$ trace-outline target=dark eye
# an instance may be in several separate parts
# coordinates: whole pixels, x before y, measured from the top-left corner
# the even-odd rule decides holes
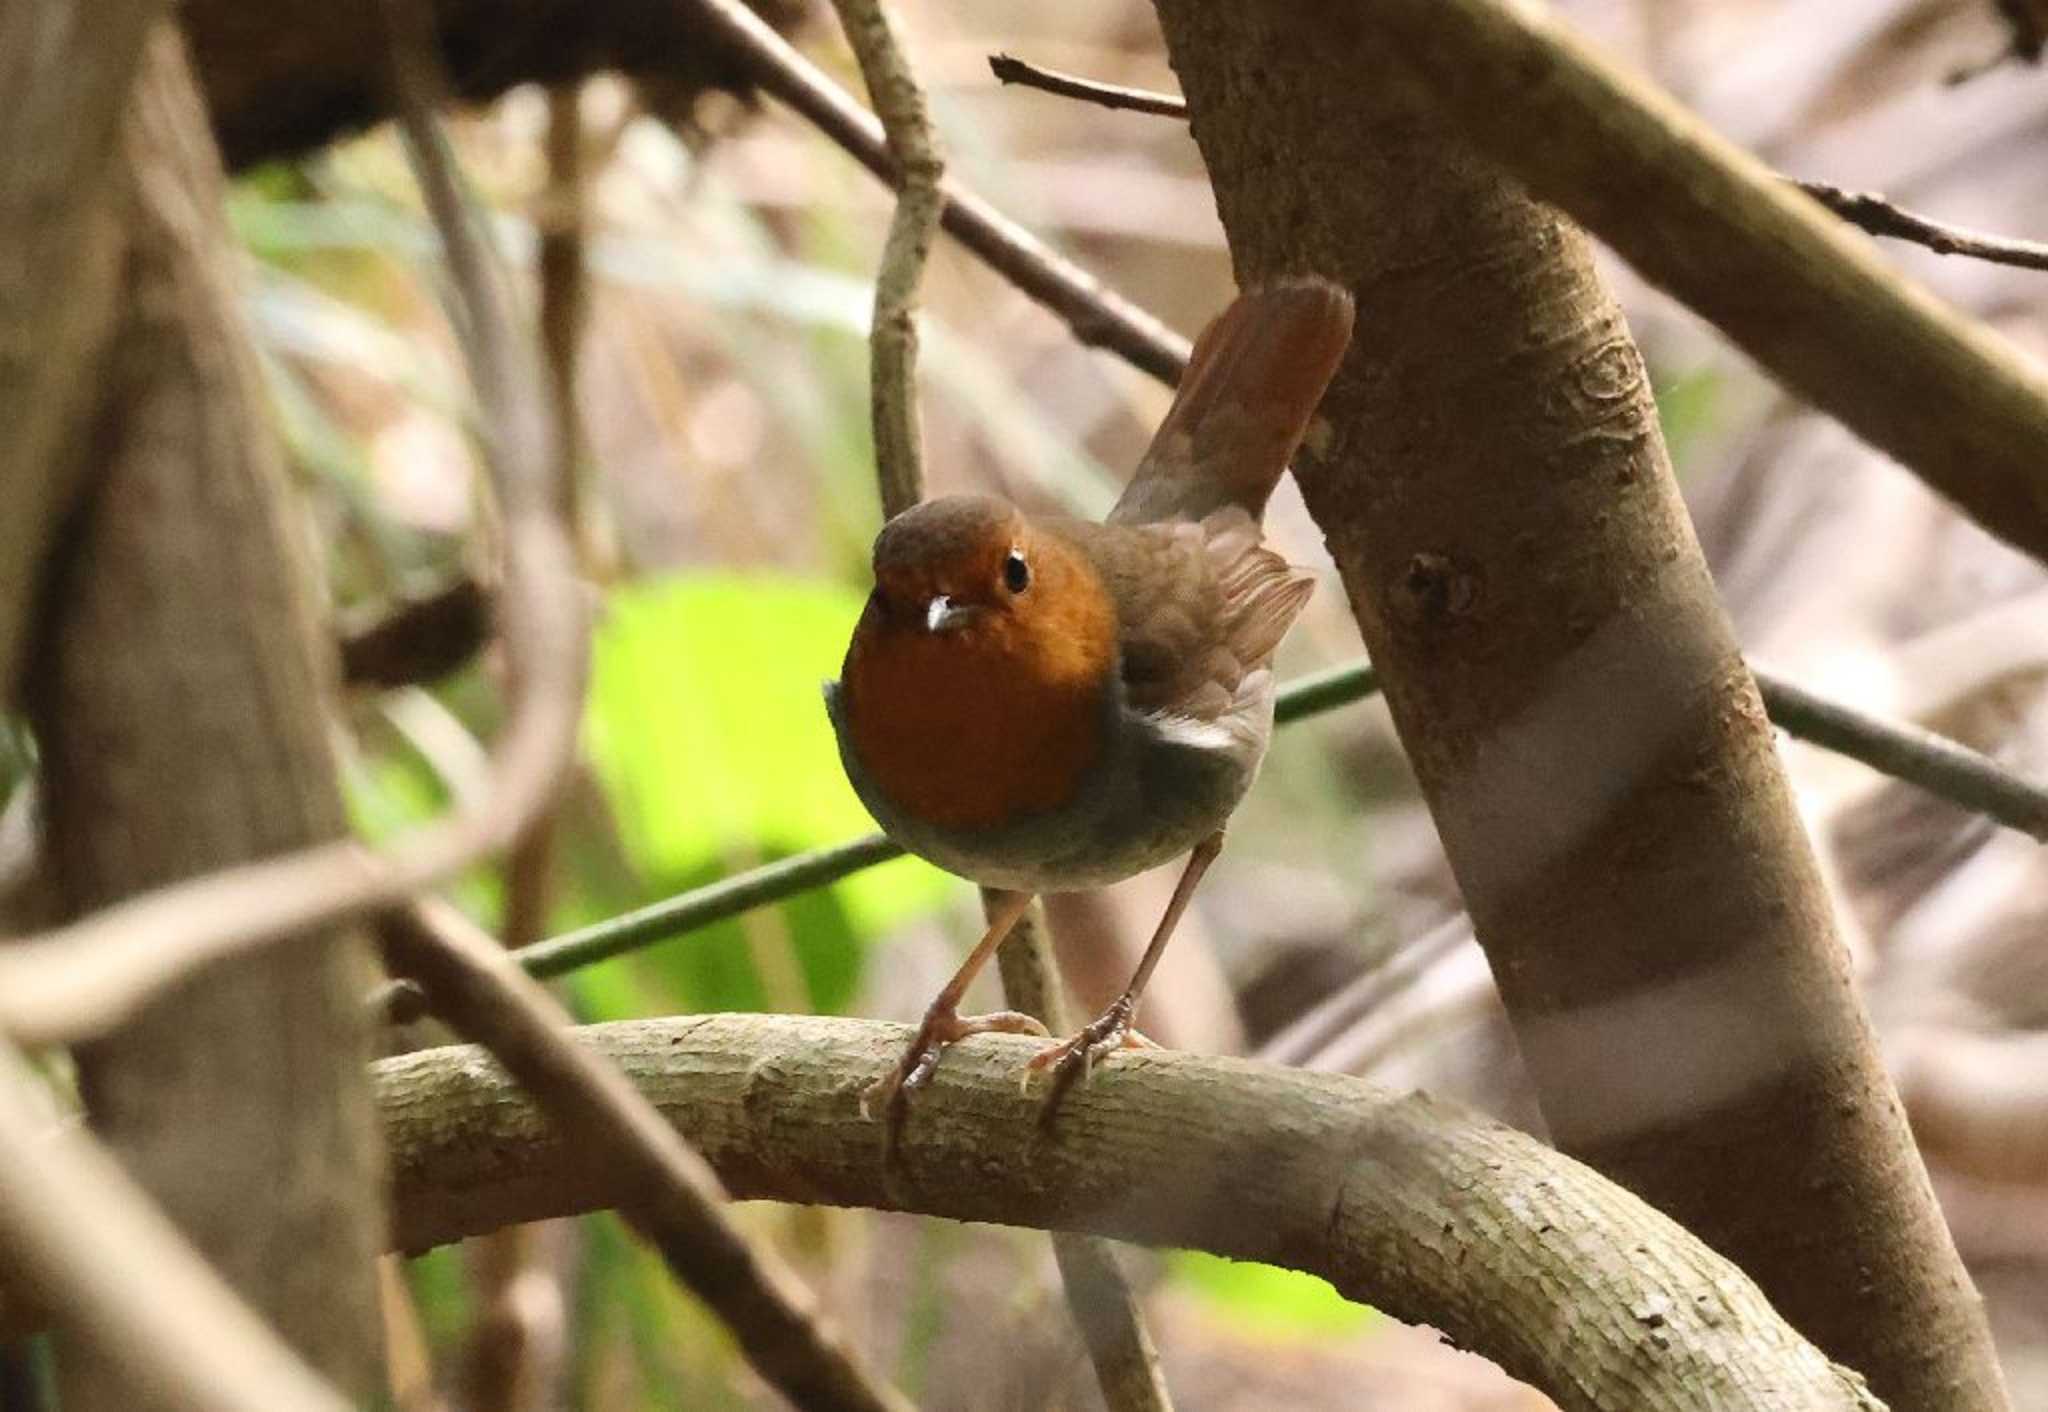
[[[1013,594],[1021,594],[1028,587],[1030,580],[1030,569],[1022,551],[1012,550],[1005,558],[1003,568],[1003,577],[1006,588]]]

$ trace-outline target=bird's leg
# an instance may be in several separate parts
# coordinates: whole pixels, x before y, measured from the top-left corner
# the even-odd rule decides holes
[[[915,1038],[890,1073],[863,1091],[860,1102],[862,1117],[872,1119],[878,1104],[884,1105],[892,1130],[900,1125],[909,1095],[930,1079],[946,1046],[969,1035],[990,1032],[1049,1034],[1044,1025],[1033,1017],[1014,1010],[962,1017],[957,1007],[969,986],[1032,903],[1033,892],[990,892],[997,900],[982,938],[953,977],[930,1004]]]
[[[1073,1082],[1089,1078],[1094,1061],[1122,1047],[1156,1047],[1132,1026],[1138,1001],[1199,882],[1223,845],[1223,834],[1220,830],[1201,841],[1192,852],[1152,938],[1132,978],[1122,993],[1096,1018],[1069,1039],[1045,1049],[1029,1061],[1026,1073],[1052,1068],[1054,1081],[1041,1112],[1048,1122]]]

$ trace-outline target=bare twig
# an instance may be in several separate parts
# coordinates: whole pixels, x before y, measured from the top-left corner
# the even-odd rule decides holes
[[[97,1141],[77,1125],[60,1121],[37,1100],[37,1082],[19,1052],[0,1041],[0,1261],[58,1324],[76,1332],[95,1356],[123,1368],[132,1387],[154,1389],[166,1405],[223,1412],[344,1412],[350,1403],[303,1362],[219,1277]]]
[[[585,264],[581,110],[578,84],[568,83],[550,90],[546,152],[549,176],[538,221],[539,331],[557,436],[552,480],[558,511],[579,554],[590,543],[583,519],[584,501],[580,484],[581,423],[576,393],[588,293]],[[553,805],[540,811],[512,848],[505,864],[506,894],[502,940],[507,947],[521,947],[544,937],[551,900],[557,824]]]
[[[1039,66],[1005,53],[989,56],[989,66],[995,78],[1003,84],[1013,84],[1084,101],[1106,108],[1184,119],[1187,113],[1184,100],[1176,96],[1148,90],[1109,84]]]
[[[1818,696],[1773,673],[1753,667],[1753,674],[1772,721],[1792,736],[1859,761],[1884,774],[1908,782],[2041,841],[2048,842],[2048,790],[2006,769],[1989,757],[1934,732],[1881,719]]]
[[[1145,311],[1126,301],[955,182],[943,182],[943,227],[1021,290],[1064,320],[1083,344],[1108,348],[1162,381],[1175,382],[1187,361],[1189,343]],[[685,0],[711,33],[723,38],[761,86],[792,107],[879,177],[894,182],[894,168],[881,125],[739,0]]]
[[[1038,1096],[1021,1094],[1015,1078],[1035,1042],[1011,1036],[977,1036],[949,1051],[900,1140],[914,1189],[900,1198],[886,1189],[880,1126],[858,1120],[856,1094],[895,1062],[906,1027],[821,1016],[709,1015],[588,1027],[577,1040],[612,1058],[744,1197],[908,1209],[951,1218],[1070,1229],[1312,1269],[1344,1293],[1407,1321],[1428,1322],[1574,1409],[1875,1407],[1856,1377],[1834,1367],[1785,1325],[1746,1276],[1647,1204],[1525,1135],[1422,1094],[1397,1094],[1357,1080],[1193,1054],[1128,1051],[1074,1092],[1055,1132],[1036,1123]],[[553,1136],[496,1068],[461,1048],[411,1054],[378,1065],[387,1144],[394,1158],[396,1236],[409,1247],[441,1242],[514,1221],[614,1204],[621,1186],[611,1170]]]
[[[1844,220],[1872,235],[1917,243],[1939,254],[1953,254],[2027,269],[2048,270],[2048,243],[2000,236],[1940,222],[1898,206],[1876,193],[1850,191],[1821,181],[1793,180],[1794,184]],[[1188,117],[1185,100],[1175,95],[1114,85],[1039,66],[1005,53],[989,56],[990,71],[1001,81],[1108,108],[1182,119]]]
[[[860,65],[875,110],[883,127],[898,193],[877,277],[871,338],[871,419],[884,518],[894,518],[923,497],[922,447],[916,373],[918,342],[915,318],[921,281],[941,216],[944,167],[920,87],[880,0],[833,0],[845,33]]]
[[[66,1042],[103,1033],[200,964],[405,900],[478,858],[507,848],[552,800],[574,750],[586,664],[586,624],[568,540],[554,510],[558,435],[530,344],[517,331],[502,276],[464,206],[442,137],[434,122],[426,49],[401,43],[394,48],[402,121],[457,293],[453,316],[480,406],[479,431],[504,520],[505,574],[498,610],[515,693],[484,797],[380,851],[342,842],[168,886],[0,950],[0,1030],[24,1044]],[[405,5],[392,5],[393,23],[404,23]]]
[[[546,147],[548,179],[535,224],[538,232],[539,328],[559,437],[555,486],[564,518],[574,532],[579,529],[581,508],[580,455],[583,440],[576,396],[583,335],[588,313],[586,257],[584,143],[579,84],[571,82],[550,89]]]
[[[674,1274],[720,1315],[760,1374],[802,1408],[906,1409],[901,1397],[873,1378],[821,1322],[808,1293],[772,1253],[751,1246],[718,1209],[725,1195],[716,1175],[611,1062],[568,1039],[569,1017],[494,941],[445,904],[430,902],[387,919],[383,936],[392,968],[422,984],[437,1015],[488,1050],[535,1100],[581,1158],[616,1177],[619,1208],[661,1254]]]
[[[1941,222],[1900,207],[1875,192],[1853,192],[1821,181],[1797,180],[1793,183],[1841,218],[1872,235],[1906,240],[1943,255],[1956,255],[2027,269],[2048,271],[2048,243],[1999,236]]]
[[[1170,1409],[1171,1404],[1154,1344],[1135,1293],[1108,1239],[1057,1230],[1051,1238],[1068,1309],[1089,1353],[1106,1406],[1116,1412]],[[1043,902],[1034,902],[998,950],[997,959],[1006,1002],[1013,1008],[1040,1019],[1054,1034],[1064,1033],[1070,1024]],[[984,910],[992,916],[996,898],[984,892]]]

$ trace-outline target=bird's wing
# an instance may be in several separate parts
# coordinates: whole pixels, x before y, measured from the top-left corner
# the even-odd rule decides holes
[[[1319,277],[1299,277],[1241,294],[1199,337],[1168,413],[1109,519],[1112,523],[1134,524],[1174,520],[1200,521],[1225,506],[1237,506],[1257,520],[1276,482],[1301,443],[1316,408],[1349,343],[1353,324],[1353,302],[1347,290]]]
[[[1273,652],[1309,597],[1314,581],[1261,543],[1257,524],[1235,507],[1217,512],[1199,523],[1073,526],[1078,537],[1116,542],[1114,551],[1093,554],[1118,611],[1121,670],[1128,706],[1140,713],[1202,722],[1217,720],[1233,708],[1249,675],[1270,667]]]

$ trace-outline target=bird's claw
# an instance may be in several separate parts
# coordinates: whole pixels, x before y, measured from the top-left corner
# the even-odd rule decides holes
[[[1132,1022],[1133,1006],[1121,998],[1066,1041],[1045,1048],[1028,1062],[1023,1072],[1023,1082],[1027,1089],[1031,1075],[1050,1068],[1053,1082],[1043,1107],[1041,1121],[1049,1123],[1067,1091],[1077,1082],[1089,1082],[1095,1062],[1122,1048],[1156,1048],[1160,1046],[1135,1029]]]
[[[900,1128],[911,1095],[927,1084],[936,1070],[946,1046],[975,1034],[995,1032],[1049,1036],[1046,1027],[1033,1017],[1016,1011],[1001,1011],[966,1017],[949,1008],[929,1011],[911,1043],[890,1072],[863,1090],[858,1103],[862,1119],[875,1122],[878,1111],[888,1119],[892,1138]]]

